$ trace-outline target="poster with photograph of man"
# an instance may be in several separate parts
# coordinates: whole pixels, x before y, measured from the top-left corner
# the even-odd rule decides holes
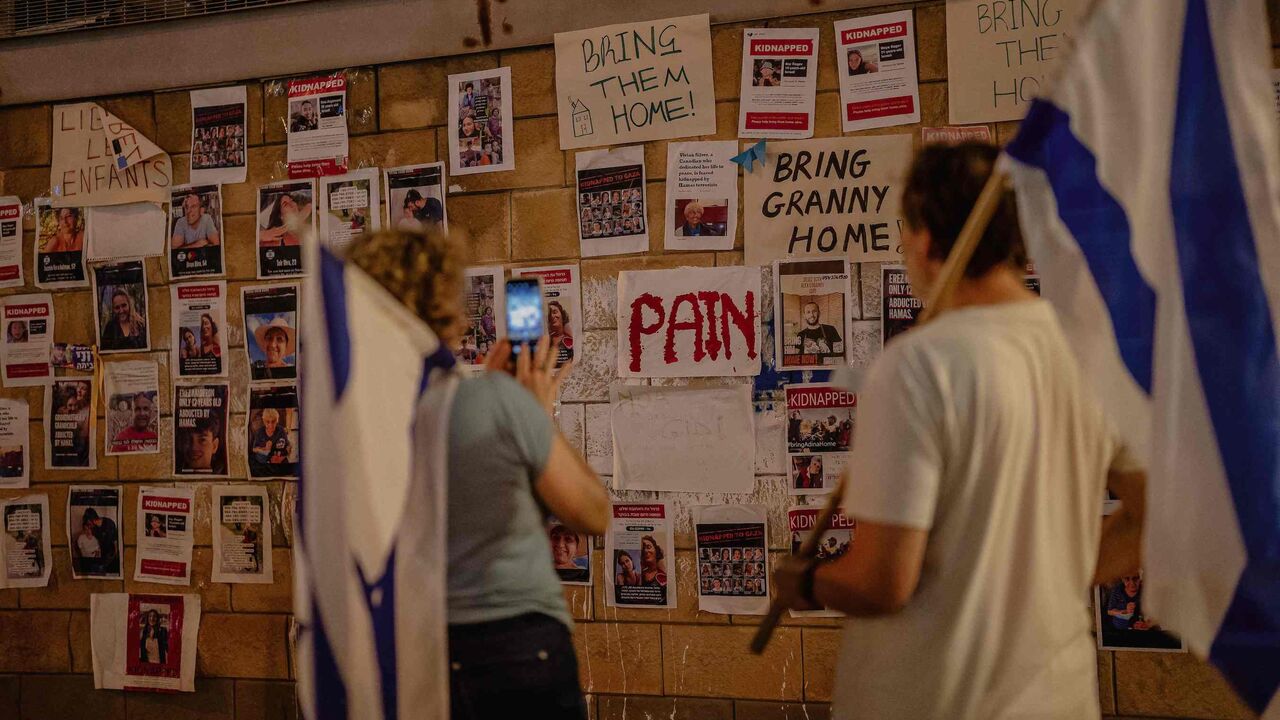
[[[71,486],[68,492],[66,523],[73,578],[122,579],[121,563],[122,551],[120,522],[121,488],[117,486]]]
[[[105,420],[105,455],[155,454],[159,452],[158,425],[160,417],[158,367],[154,361],[129,361],[125,362],[104,363],[104,379],[106,399]]]
[[[246,176],[247,158],[246,127],[247,107],[246,86],[191,90],[190,97],[192,112],[192,131],[190,165],[190,181],[194,184],[227,184],[244,182]]]
[[[227,441],[229,384],[225,383],[175,384],[173,389],[174,395],[174,436],[173,459],[174,475],[178,477],[200,476],[207,477],[226,477],[228,473],[228,445]]]
[[[612,579],[606,590],[606,604],[610,607],[627,607],[676,608],[676,577],[673,564],[668,571],[668,555],[674,551],[672,520],[669,504],[665,503],[614,503],[611,508],[611,523],[606,536],[605,559]]]
[[[249,391],[249,412],[247,416],[247,459],[250,478],[296,478],[299,458],[299,437],[300,423],[297,386],[290,384],[252,386]]]
[[[34,261],[37,287],[44,289],[59,289],[85,287],[89,285],[85,262],[85,242],[88,225],[86,209],[78,207],[53,208],[49,198],[38,198],[33,201],[36,225],[34,236]]]
[[[547,530],[551,546],[554,566],[557,574],[562,584],[590,586],[592,584],[590,555],[592,546],[590,536],[574,531],[554,518],[550,518],[547,523]]]
[[[819,260],[815,261],[778,261],[773,265],[776,285],[775,324],[777,354],[776,367],[780,370],[798,370],[847,365],[849,360],[849,347],[846,340],[851,334],[851,277],[848,260]]]
[[[504,272],[501,266],[467,268],[464,279],[463,302],[466,325],[456,357],[464,366],[475,368],[482,367],[486,356],[499,337],[506,335],[505,291]]]
[[[324,177],[319,180],[321,194],[320,225],[320,242],[340,256],[344,254],[347,247],[364,237],[379,230],[381,225],[379,172],[377,168],[363,168],[344,175]]]
[[[249,363],[251,382],[297,379],[298,361],[298,302],[299,286],[295,284],[251,286],[242,289],[242,303],[245,328],[245,345]]]
[[[51,419],[45,430],[44,447],[46,469],[96,469],[96,450],[94,432],[96,421],[95,414],[94,384],[91,378],[81,378],[59,378],[52,380],[45,390],[44,417]]]
[[[99,353],[132,352],[150,350],[150,339],[147,312],[147,291],[144,262],[140,259],[99,265],[92,267],[92,283],[97,318],[96,327]]]
[[[220,185],[185,185],[174,187],[171,192],[169,235],[169,270],[171,279],[204,276],[218,276],[224,273],[222,206]]]
[[[189,283],[171,286],[171,300],[170,307],[172,347],[170,364],[175,378],[208,377],[225,377],[227,373],[226,290],[225,281]]]
[[[332,75],[290,80],[288,85],[287,158],[290,179],[319,177],[346,173],[349,153],[346,95],[346,75],[340,72]]]
[[[713,613],[762,615],[768,613],[768,596],[767,510],[760,505],[724,505],[720,506],[701,506],[693,508],[693,517],[698,572],[699,610]]]
[[[29,486],[30,476],[29,408],[26,400],[15,398],[0,398],[0,489],[24,488]]]
[[[90,629],[94,685],[96,689],[128,689],[132,691],[175,692],[194,692],[197,638],[199,630],[201,610],[200,595],[93,593],[90,605]]]
[[[510,67],[502,67],[494,69],[448,76],[449,100],[449,152],[451,173],[455,175],[513,170],[515,167]]]
[[[445,190],[445,173],[443,161],[385,169],[384,175],[384,195],[386,199],[387,227],[409,231],[423,231],[436,227],[446,233],[448,229]]]
[[[1096,587],[1094,600],[1098,647],[1103,650],[1128,650],[1166,652],[1186,652],[1185,643],[1179,638],[1162,629],[1158,621],[1146,613],[1143,603],[1143,577],[1141,570],[1123,577],[1111,584]]]
[[[257,237],[257,278],[262,279],[297,277],[303,275],[301,243],[304,237],[315,232],[315,186],[312,180],[287,181],[260,186],[258,192]]]
[[[245,583],[273,583],[271,524],[267,489],[261,486],[239,485],[218,485],[212,487],[213,525],[213,556],[212,582]]]
[[[841,387],[830,383],[798,383],[785,386],[787,419],[786,447],[791,495],[830,494],[847,463],[852,444],[857,396]]]
[[[3,574],[0,578],[0,588],[27,588],[48,586],[53,564],[49,523],[48,494],[41,494],[0,500],[0,522],[3,532],[0,536],[0,558],[3,562]]]

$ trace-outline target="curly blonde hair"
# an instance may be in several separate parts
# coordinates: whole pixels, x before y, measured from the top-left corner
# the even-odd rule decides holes
[[[391,229],[377,232],[354,243],[346,250],[347,260],[363,270],[422,319],[445,344],[452,346],[460,336],[465,322],[462,313],[461,300],[463,272],[466,264],[461,242],[438,230],[421,232]]]

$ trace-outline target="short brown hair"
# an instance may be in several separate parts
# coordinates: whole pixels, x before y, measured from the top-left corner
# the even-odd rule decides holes
[[[363,270],[422,319],[445,344],[451,343],[460,335],[463,322],[461,311],[462,276],[465,263],[460,243],[438,230],[432,229],[424,232],[390,229],[374,233],[352,244],[347,250],[347,260]]]

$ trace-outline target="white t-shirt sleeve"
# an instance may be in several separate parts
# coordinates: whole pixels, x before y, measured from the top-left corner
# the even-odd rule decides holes
[[[937,386],[918,354],[906,352],[900,347],[887,350],[875,364],[859,397],[853,450],[849,468],[850,476],[843,502],[843,509],[856,519],[928,530],[932,525],[942,469],[942,405]]]

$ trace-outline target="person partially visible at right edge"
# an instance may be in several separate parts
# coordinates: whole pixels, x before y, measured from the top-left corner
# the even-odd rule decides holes
[[[779,601],[796,609],[827,607],[848,614],[834,685],[833,719],[915,720],[1076,720],[1099,717],[1095,652],[1087,601],[1091,585],[1137,571],[1146,481],[1085,386],[1053,309],[1023,286],[1024,253],[1013,194],[1005,193],[948,307],[932,322],[912,329],[890,341],[863,381],[843,509],[857,520],[856,542],[841,558],[822,564],[788,558],[774,572]],[[987,144],[923,147],[908,171],[903,196],[905,262],[913,289],[927,297],[994,166],[999,150]],[[1120,498],[1123,507],[1103,524],[1100,515],[1105,486]]]
[[[521,347],[511,372],[512,343],[498,339],[486,357],[486,372],[459,381],[450,412],[448,436],[447,591],[452,720],[472,720],[512,717],[585,720],[587,715],[571,633],[572,621],[555,568],[545,523],[548,512],[573,532],[602,536],[609,518],[609,499],[599,479],[559,431],[552,417],[559,388],[572,363],[555,370],[556,350],[545,334],[535,348]],[[435,230],[425,233],[395,230],[376,233],[350,246],[347,257],[425,321],[443,343],[456,350],[466,326],[462,294],[464,261],[456,244]]]

